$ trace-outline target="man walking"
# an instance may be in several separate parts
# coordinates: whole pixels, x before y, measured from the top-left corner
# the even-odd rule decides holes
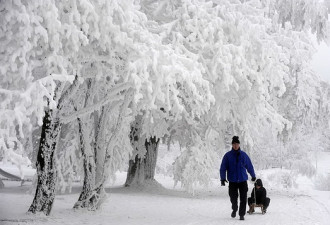
[[[234,218],[236,217],[236,213],[238,209],[238,196],[240,196],[240,200],[239,211],[240,220],[244,220],[244,216],[246,212],[246,208],[248,187],[247,180],[248,180],[248,176],[246,171],[248,171],[252,178],[251,180],[254,181],[256,180],[254,169],[250,159],[246,153],[240,149],[240,142],[238,136],[234,136],[232,139],[232,149],[224,155],[220,168],[220,174],[221,186],[225,186],[226,178],[226,172],[229,183],[229,193],[230,199],[232,206],[232,210],[231,217]]]

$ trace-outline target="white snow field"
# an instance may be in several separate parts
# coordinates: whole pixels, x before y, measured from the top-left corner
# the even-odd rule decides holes
[[[4,180],[5,188],[0,189],[0,225],[27,224],[41,224],[48,225],[59,224],[78,225],[82,224],[105,225],[111,224],[118,225],[173,225],[242,224],[283,225],[287,224],[320,225],[330,225],[330,191],[319,191],[315,189],[310,179],[302,177],[296,180],[297,186],[290,188],[283,188],[274,182],[274,177],[282,172],[278,169],[263,171],[257,171],[257,174],[263,178],[271,203],[266,214],[262,215],[258,207],[255,214],[245,216],[245,221],[230,217],[231,206],[227,192],[229,187],[221,187],[219,181],[215,179],[212,186],[208,188],[200,188],[196,191],[194,196],[189,194],[179,187],[174,188],[172,178],[157,174],[156,178],[165,188],[153,187],[143,190],[122,187],[125,180],[125,173],[118,173],[116,182],[107,188],[108,197],[99,211],[93,212],[81,210],[75,212],[72,208],[79,195],[80,187],[78,182],[70,194],[57,194],[50,217],[41,214],[33,215],[26,213],[33,199],[31,192],[32,182],[26,182],[20,187],[20,182]],[[320,153],[317,170],[324,174],[330,172],[330,153]],[[249,196],[253,184],[249,182]]]

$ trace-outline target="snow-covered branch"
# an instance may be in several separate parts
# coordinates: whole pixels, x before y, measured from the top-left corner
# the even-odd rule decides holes
[[[96,103],[91,106],[86,107],[80,110],[75,112],[70,115],[64,116],[61,117],[60,121],[65,124],[75,120],[76,119],[83,116],[87,114],[89,114],[100,109],[101,107],[106,105],[110,103],[111,102],[119,101],[124,99],[124,96],[118,94],[121,92],[129,89],[133,86],[132,85],[131,83],[123,83],[116,85],[113,89],[112,87],[111,92],[106,95],[103,99]]]

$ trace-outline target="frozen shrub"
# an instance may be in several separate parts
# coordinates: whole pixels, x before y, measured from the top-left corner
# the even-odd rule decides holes
[[[213,172],[216,167],[216,163],[215,161],[216,157],[215,153],[211,151],[210,152],[208,148],[204,148],[201,144],[197,147],[192,147],[183,151],[181,155],[177,157],[176,161],[174,163],[174,180],[176,186],[180,181],[182,186],[190,193],[194,193],[194,190],[198,184],[199,185],[207,187],[210,183],[214,173]],[[203,147],[203,151],[200,151],[199,149]]]
[[[326,174],[328,175],[322,175],[320,174],[315,177],[314,182],[315,189],[322,191],[330,191],[330,173]]]
[[[286,170],[277,170],[273,173],[269,174],[267,178],[272,187],[276,187],[280,189],[289,189],[295,187],[297,187],[296,178],[296,177],[292,171]]]
[[[314,176],[316,174],[316,170],[314,166],[309,162],[304,160],[299,160],[294,162],[293,161],[292,168],[300,174],[305,176],[310,177]]]

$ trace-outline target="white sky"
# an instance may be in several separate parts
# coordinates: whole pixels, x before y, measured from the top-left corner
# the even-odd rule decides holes
[[[328,81],[330,84],[330,47],[328,46],[323,42],[318,46],[318,52],[314,55],[312,63],[312,67],[315,72],[321,77],[321,79]]]

